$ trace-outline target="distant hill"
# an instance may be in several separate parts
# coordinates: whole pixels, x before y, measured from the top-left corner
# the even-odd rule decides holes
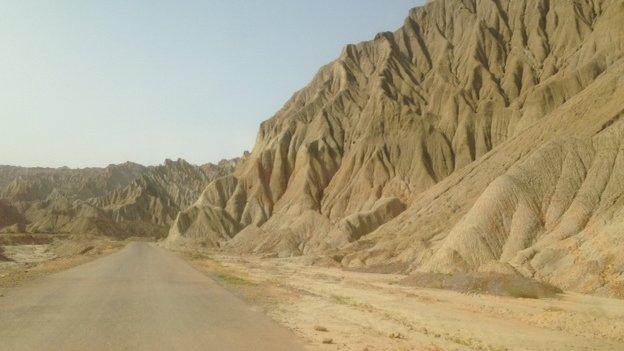
[[[133,236],[164,236],[178,212],[191,205],[205,187],[216,178],[229,174],[240,159],[236,159],[200,166],[192,165],[183,160],[166,160],[163,165],[147,167],[132,163],[127,163],[100,168],[75,169],[63,168],[25,168],[0,165],[0,232],[10,232],[96,234],[120,237]]]

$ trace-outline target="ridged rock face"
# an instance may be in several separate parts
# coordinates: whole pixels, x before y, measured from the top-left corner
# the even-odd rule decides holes
[[[438,0],[411,11],[404,25],[397,32],[380,34],[372,41],[346,47],[338,60],[326,66],[272,118],[261,125],[254,151],[230,176],[212,182],[192,208],[180,213],[170,230],[169,241],[204,240],[241,252],[273,252],[283,256],[327,251],[350,267],[401,263],[408,270],[452,271],[481,269],[498,264],[510,265],[524,274],[582,291],[614,290],[621,281],[622,263],[599,246],[617,230],[600,230],[605,239],[585,247],[594,253],[591,259],[564,242],[571,236],[586,244],[590,235],[585,230],[602,206],[615,209],[620,191],[617,186],[582,185],[620,176],[616,168],[606,167],[617,154],[602,156],[597,145],[611,142],[617,151],[623,97],[621,93],[624,44],[624,2],[617,0],[499,0]],[[586,272],[591,270],[616,272],[601,281],[590,282]],[[615,211],[601,222],[616,223]],[[563,236],[557,223],[570,226]],[[580,259],[584,268],[571,272]],[[621,238],[610,243],[621,250]],[[605,164],[592,171],[593,161]],[[588,177],[599,169],[605,174]]]
[[[15,228],[23,228],[26,221],[23,215],[16,208],[6,201],[0,200],[0,228],[8,228],[6,227]]]
[[[13,202],[23,202],[43,200],[51,196],[66,194],[82,200],[98,196],[114,188],[126,185],[141,174],[146,171],[146,167],[129,162],[121,165],[111,165],[103,169],[97,168],[74,169],[64,168],[28,168],[5,166],[0,166],[0,196]]]
[[[0,197],[5,199],[0,202],[0,232],[62,233],[91,234],[123,237],[132,235],[147,236],[163,236],[179,211],[189,206],[212,180],[230,173],[239,159],[223,161],[217,165],[194,166],[183,160],[174,161],[168,160],[162,166],[146,167],[131,163],[110,166],[102,169],[96,168],[75,170],[66,168],[56,169],[0,167],[0,179],[3,186],[0,190]]]

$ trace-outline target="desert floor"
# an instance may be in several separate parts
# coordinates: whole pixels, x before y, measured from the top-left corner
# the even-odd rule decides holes
[[[309,350],[591,350],[624,350],[624,301],[566,292],[554,298],[531,299],[465,294],[452,291],[404,286],[398,283],[406,276],[400,275],[353,272],[336,268],[312,266],[309,258],[277,259],[232,256],[206,251],[176,252],[195,267],[250,304],[260,309],[277,322],[293,331]],[[0,298],[14,287],[47,275],[77,266],[114,252],[125,246],[125,242],[90,240],[76,241],[67,240],[53,243],[29,243],[19,242],[4,246],[6,255],[15,261],[0,263]]]
[[[80,265],[116,251],[125,246],[126,242],[109,240],[100,238],[93,238],[85,237],[78,240],[73,240],[69,238],[42,234],[38,235],[24,234],[0,234],[0,243],[4,250],[4,254],[12,261],[0,262],[0,296],[6,290],[31,280]]]
[[[408,287],[396,283],[405,276],[354,272],[333,268],[310,266],[305,258],[291,259],[263,259],[196,252],[184,254],[194,265],[249,302],[260,307],[277,322],[293,330],[311,350],[578,350],[624,350],[624,301],[571,293],[560,294],[557,298],[531,299],[464,294],[453,291]]]

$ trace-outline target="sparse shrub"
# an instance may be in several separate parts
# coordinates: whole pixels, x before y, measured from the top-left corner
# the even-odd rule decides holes
[[[318,325],[316,325],[315,327],[314,325],[314,330],[317,331],[323,332],[327,332],[329,330],[326,327]]]
[[[331,298],[336,302],[343,305],[353,305],[354,303],[352,299],[348,297],[344,296],[336,295],[332,295]]]
[[[191,257],[194,261],[195,260],[209,259],[209,256],[208,256],[203,253],[195,251],[191,253]]]
[[[550,306],[546,308],[545,307],[544,311],[549,312],[564,312],[566,311],[562,308],[555,306]]]
[[[222,273],[217,276],[219,280],[223,282],[228,284],[239,285],[256,285],[256,284],[240,277]]]
[[[420,272],[411,275],[400,282],[401,285],[451,290],[464,293],[483,294],[487,294],[520,298],[537,298],[552,297],[561,292],[561,290],[549,284],[540,282],[518,275],[489,272],[461,273],[448,274],[434,273],[421,273]]]
[[[401,333],[397,332],[391,332],[389,335],[390,338],[395,339],[405,339],[405,335],[404,337]]]
[[[91,251],[95,248],[93,245],[89,245],[87,246],[80,251],[79,254],[85,254]]]
[[[4,251],[2,247],[0,245],[0,262],[3,261],[9,261],[9,258],[4,255]]]

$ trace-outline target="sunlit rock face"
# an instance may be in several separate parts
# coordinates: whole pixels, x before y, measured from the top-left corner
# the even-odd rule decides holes
[[[403,26],[395,32],[381,33],[374,40],[347,46],[337,60],[323,67],[308,86],[295,94],[275,116],[261,124],[254,149],[232,174],[211,182],[192,207],[179,213],[169,232],[168,242],[204,242],[242,253],[268,253],[285,256],[315,253],[330,254],[347,267],[393,265],[407,271],[431,271],[442,272],[508,269],[570,289],[614,295],[623,294],[624,248],[621,222],[623,174],[622,156],[622,102],[624,98],[624,2],[617,0],[500,0],[438,0],[411,11]]]

